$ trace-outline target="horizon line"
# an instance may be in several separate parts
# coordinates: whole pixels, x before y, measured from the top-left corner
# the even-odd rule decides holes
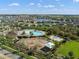
[[[39,13],[41,14],[34,13],[36,14],[32,13],[11,13],[13,14],[9,13],[6,13],[4,14],[5,13],[1,14],[0,15],[79,15],[79,14],[52,14],[54,13],[50,14],[45,14]]]

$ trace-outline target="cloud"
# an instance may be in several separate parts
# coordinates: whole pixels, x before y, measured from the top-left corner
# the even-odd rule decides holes
[[[61,7],[64,7],[64,4],[60,4]]]
[[[57,1],[61,1],[59,0],[54,0]]]
[[[43,7],[48,8],[52,8],[56,6],[54,5],[44,5]]]
[[[41,5],[41,3],[37,3],[37,5]]]
[[[52,8],[56,6],[51,4],[45,5],[44,5],[40,3],[29,3],[29,6],[33,6],[46,8]]]
[[[7,6],[20,6],[20,4],[18,3],[12,3]]]
[[[52,8],[56,6],[51,4],[45,5],[40,4],[42,3],[37,3],[36,6],[39,7],[48,8]]]
[[[35,5],[35,3],[29,3],[30,7],[31,6]]]
[[[37,3],[38,8],[39,7],[42,7],[41,3]]]
[[[79,0],[73,0],[73,2],[79,2]]]
[[[1,8],[0,10],[4,11],[2,10],[9,10],[5,8]]]

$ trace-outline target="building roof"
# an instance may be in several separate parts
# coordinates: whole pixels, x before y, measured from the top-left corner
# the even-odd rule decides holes
[[[55,41],[58,41],[59,42],[63,40],[64,39],[57,36],[52,36],[54,35],[50,36],[50,40],[51,39]]]
[[[49,42],[44,45],[49,48],[50,48],[50,49],[54,47],[56,45],[53,43]]]
[[[45,52],[49,52],[51,49],[45,46],[45,48],[44,46],[41,50]]]

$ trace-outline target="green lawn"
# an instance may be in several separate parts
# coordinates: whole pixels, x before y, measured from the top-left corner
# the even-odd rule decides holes
[[[75,59],[79,57],[79,42],[74,41],[70,41],[62,45],[57,49],[56,54],[63,55],[67,55],[69,51],[72,51],[74,54]]]

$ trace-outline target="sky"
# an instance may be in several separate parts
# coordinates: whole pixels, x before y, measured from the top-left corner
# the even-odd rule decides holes
[[[0,0],[0,14],[79,14],[79,0]]]

